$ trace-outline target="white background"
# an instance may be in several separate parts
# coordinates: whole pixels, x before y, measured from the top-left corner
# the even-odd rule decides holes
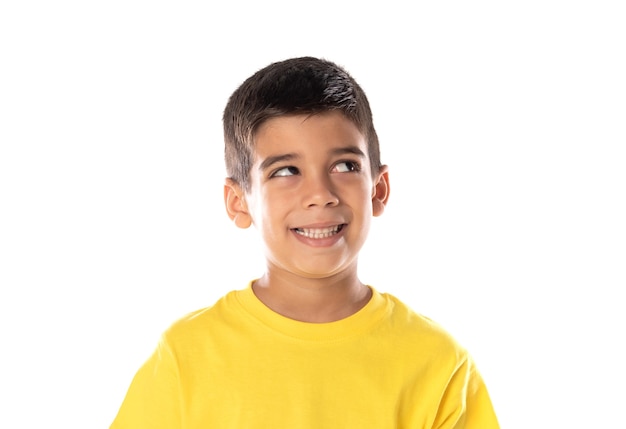
[[[223,182],[221,112],[231,92],[253,72],[273,61],[304,55],[322,56],[345,66],[370,96],[384,160],[390,167],[392,190],[388,211],[375,222],[361,260],[362,280],[393,294],[446,327],[474,355],[488,385],[503,428],[624,427],[624,324],[626,184],[624,146],[626,142],[626,16],[616,1],[432,2],[306,2],[66,1],[5,1],[0,7],[0,428],[108,428],[132,377],[169,323],[188,312],[210,304],[229,290],[242,287],[262,270],[254,229],[240,231],[227,220],[222,203]]]

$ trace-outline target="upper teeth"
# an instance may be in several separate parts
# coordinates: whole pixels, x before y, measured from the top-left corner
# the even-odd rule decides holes
[[[339,230],[341,225],[335,225],[335,226],[323,228],[296,228],[295,232],[306,237],[311,238],[317,239],[322,238],[326,238],[332,235],[337,233]]]

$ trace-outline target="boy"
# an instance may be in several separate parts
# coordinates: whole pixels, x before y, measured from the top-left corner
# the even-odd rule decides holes
[[[252,75],[231,96],[224,111],[225,149],[227,170],[224,197],[227,214],[239,228],[257,227],[264,243],[266,272],[243,289],[230,292],[213,306],[195,312],[177,321],[165,332],[154,354],[136,374],[111,428],[291,428],[379,428],[499,428],[488,393],[468,353],[435,323],[413,312],[395,298],[362,284],[357,276],[357,257],[368,233],[371,217],[383,214],[390,190],[387,166],[380,163],[378,142],[368,101],[360,86],[341,68],[329,61],[306,57],[274,63]]]

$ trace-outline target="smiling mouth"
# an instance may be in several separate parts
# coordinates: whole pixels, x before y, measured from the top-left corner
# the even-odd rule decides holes
[[[317,239],[327,238],[332,236],[340,232],[346,224],[340,224],[334,226],[323,228],[294,228],[293,231],[300,235],[308,238]]]

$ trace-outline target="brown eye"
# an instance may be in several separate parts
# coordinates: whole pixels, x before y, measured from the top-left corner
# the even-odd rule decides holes
[[[334,170],[341,173],[346,172],[356,172],[360,171],[360,166],[357,162],[351,161],[343,161],[336,164],[335,165]]]
[[[287,166],[274,171],[271,175],[271,177],[283,177],[295,175],[299,174],[299,170],[295,167],[291,166]]]

